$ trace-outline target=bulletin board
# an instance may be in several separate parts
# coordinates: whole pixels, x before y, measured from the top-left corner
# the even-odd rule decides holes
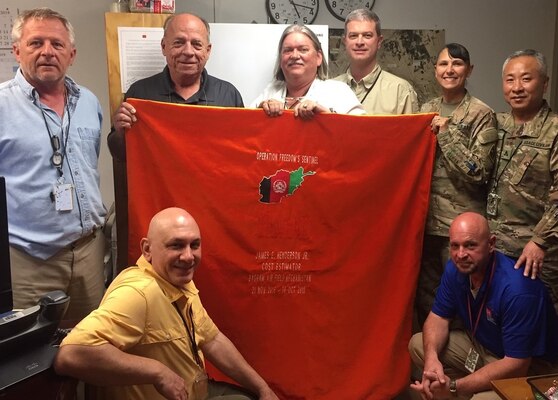
[[[120,69],[119,56],[118,27],[162,27],[169,14],[137,13],[105,13],[106,39],[109,92],[110,112],[111,118],[123,99],[123,93],[120,78],[121,73]]]

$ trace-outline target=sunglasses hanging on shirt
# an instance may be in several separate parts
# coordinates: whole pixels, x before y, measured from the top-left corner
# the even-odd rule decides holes
[[[63,157],[59,150],[60,150],[60,141],[59,136],[55,135],[50,138],[51,140],[51,145],[53,150],[53,154],[51,158],[51,162],[56,168],[60,168],[62,165],[63,161]]]
[[[52,150],[51,162],[57,169],[61,178],[63,175],[63,171],[62,169],[66,153],[67,143],[68,143],[70,124],[71,122],[68,103],[65,98],[65,111],[68,117],[68,123],[66,127],[66,132],[64,132],[63,121],[63,117],[62,120],[60,130],[60,137],[57,135],[53,135],[51,131],[47,120],[45,111],[41,105],[40,108],[43,118],[47,132],[49,137]],[[64,146],[62,150],[61,146],[61,138],[64,142]]]

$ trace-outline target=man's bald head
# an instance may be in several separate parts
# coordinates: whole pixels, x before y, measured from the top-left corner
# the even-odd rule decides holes
[[[452,223],[450,227],[450,238],[452,229],[455,231],[467,231],[475,234],[479,238],[488,238],[490,235],[490,231],[487,219],[483,216],[477,213],[473,212],[465,212],[456,217]]]
[[[176,207],[172,207],[163,210],[154,215],[150,222],[147,235],[148,238],[157,236],[162,232],[166,231],[174,226],[174,227],[178,227],[191,224],[195,226],[199,232],[199,228],[193,217],[186,210]]]
[[[495,248],[495,236],[491,234],[486,218],[479,214],[472,212],[466,212],[455,218],[450,227],[449,233],[450,239],[450,254],[451,258],[461,273],[471,274],[479,272],[483,273],[487,266],[491,256]]]
[[[155,271],[166,280],[178,287],[182,287],[187,283],[192,280],[195,269],[201,260],[201,237],[199,228],[194,218],[186,211],[180,208],[173,207],[162,210],[153,217],[150,223],[147,235],[141,242],[142,255],[152,264]]]

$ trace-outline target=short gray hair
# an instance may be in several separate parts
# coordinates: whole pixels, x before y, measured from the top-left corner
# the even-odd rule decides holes
[[[542,77],[546,78],[548,75],[547,63],[544,54],[536,50],[532,49],[525,49],[519,50],[514,52],[508,56],[504,62],[502,69],[502,75],[506,66],[512,59],[525,56],[532,57],[538,62],[539,66],[539,71]]]
[[[177,13],[179,14],[174,14],[169,16],[164,22],[163,29],[163,36],[165,36],[168,28],[170,24],[177,16],[182,15],[189,15],[194,17],[198,19],[202,22],[206,29],[207,33],[207,40],[209,44],[210,42],[210,26],[208,22],[203,18],[195,14],[189,13]]]
[[[281,68],[281,59],[282,47],[285,39],[290,33],[298,32],[303,34],[310,38],[316,51],[322,55],[322,62],[317,71],[317,77],[322,80],[327,79],[328,68],[327,65],[327,61],[322,49],[320,41],[314,32],[305,25],[294,24],[287,27],[282,34],[278,46],[278,53],[274,71],[275,80],[276,79],[280,81],[285,81],[285,76]]]
[[[60,21],[68,32],[71,45],[75,47],[75,35],[73,27],[67,18],[61,14],[47,7],[42,7],[23,11],[22,13],[18,15],[14,22],[12,30],[12,42],[17,44],[20,40],[22,35],[24,25],[31,19],[41,20],[56,19]]]
[[[347,16],[345,20],[344,31],[344,37],[347,33],[347,26],[349,22],[354,21],[370,21],[375,22],[376,32],[377,36],[381,36],[381,22],[379,16],[374,12],[368,9],[357,9],[350,12]]]

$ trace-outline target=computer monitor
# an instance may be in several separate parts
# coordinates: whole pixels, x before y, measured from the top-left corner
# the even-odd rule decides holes
[[[0,176],[0,314],[13,311],[13,303],[11,277],[10,257],[9,246],[8,226],[7,203],[7,199],[5,178]]]

